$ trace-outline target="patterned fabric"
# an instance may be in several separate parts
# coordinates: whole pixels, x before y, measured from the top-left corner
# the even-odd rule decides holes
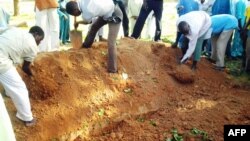
[[[242,56],[243,48],[243,46],[242,41],[240,37],[240,33],[237,29],[234,34],[233,44],[231,50],[231,56],[234,57]],[[246,1],[244,0],[238,0],[235,4],[235,16],[240,22],[240,23],[239,27],[243,27],[244,26],[245,18],[246,5]]]
[[[59,37],[63,44],[64,44],[69,40],[70,24],[70,18],[68,13],[66,12],[65,7],[65,2],[64,0],[60,0],[59,3],[59,7],[58,12],[59,16],[60,28],[60,32]]]

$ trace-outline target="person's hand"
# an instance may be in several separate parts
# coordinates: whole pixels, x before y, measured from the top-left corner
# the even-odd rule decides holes
[[[30,66],[31,62],[25,61],[24,62],[22,68],[22,69],[28,76],[32,76],[32,73],[29,66]]]
[[[180,5],[182,6],[178,6],[177,9],[178,13],[179,12],[184,9],[184,6]]]
[[[185,64],[189,58],[187,58],[183,60],[181,58],[180,63],[181,64]]]
[[[79,24],[80,23],[76,22],[74,24],[74,28],[77,29]]]

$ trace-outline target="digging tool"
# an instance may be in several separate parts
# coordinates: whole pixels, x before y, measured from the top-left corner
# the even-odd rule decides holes
[[[70,38],[73,48],[77,49],[81,48],[82,42],[82,32],[77,30],[77,28],[73,29],[75,30],[70,31]],[[74,17],[74,26],[76,22],[76,17]]]
[[[175,52],[175,55],[177,64],[181,64],[180,61],[180,57],[178,52],[178,48],[174,48]]]

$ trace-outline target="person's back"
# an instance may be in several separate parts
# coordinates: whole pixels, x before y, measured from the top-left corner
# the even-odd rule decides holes
[[[230,0],[216,0],[213,5],[212,10],[212,15],[225,14],[232,14],[231,8],[231,4]]]
[[[207,29],[209,29],[211,24],[210,17],[206,12],[202,11],[194,11],[190,12],[180,17],[177,21],[177,25],[182,21],[184,21],[188,23],[191,29],[191,32],[187,35],[186,36],[191,40],[194,35],[199,37],[205,33]]]
[[[211,17],[212,23],[211,28],[212,26],[212,33],[215,34],[219,34],[224,31],[238,28],[238,23],[237,19],[233,16],[228,14],[221,14],[219,15],[215,15]]]
[[[1,62],[0,67],[0,73],[2,73],[12,66],[12,61],[14,64],[18,64],[22,63],[24,57],[27,57],[26,60],[29,59],[30,56],[32,60],[34,56],[35,57],[38,50],[34,37],[33,38],[32,34],[25,32],[17,28],[13,27],[12,27],[7,29],[1,34],[0,35],[0,53],[1,59],[0,57]],[[7,59],[5,58],[11,58],[11,60]],[[30,55],[26,54],[29,53],[29,54]],[[34,53],[32,54],[30,54],[30,53]]]

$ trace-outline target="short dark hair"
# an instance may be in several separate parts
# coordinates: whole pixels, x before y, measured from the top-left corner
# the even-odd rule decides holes
[[[179,32],[180,32],[185,35],[189,33],[190,28],[188,23],[184,21],[181,21],[178,25]]]
[[[30,28],[29,33],[34,34],[36,34],[40,36],[44,37],[44,32],[42,28],[38,26],[34,26]]]
[[[75,1],[69,1],[66,5],[66,12],[71,15],[73,15],[75,8],[78,7],[77,2]]]

